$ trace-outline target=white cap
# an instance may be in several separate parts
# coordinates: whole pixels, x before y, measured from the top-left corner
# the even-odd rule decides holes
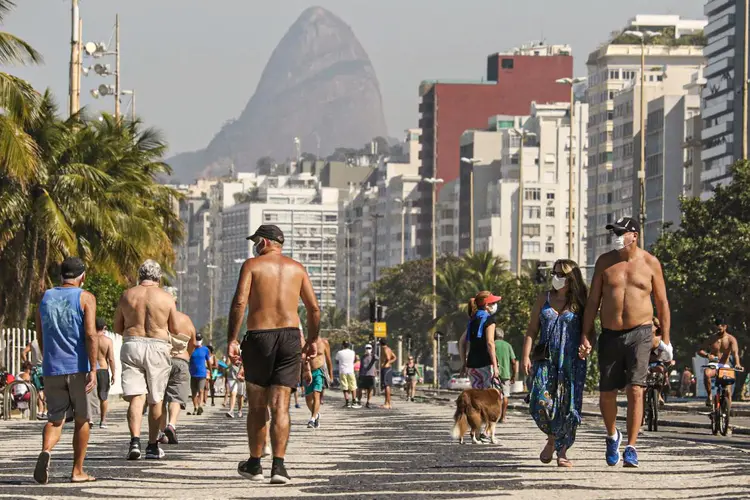
[[[372,345],[370,344],[366,344],[365,346],[365,350],[369,350],[367,349],[371,350],[372,349]]]

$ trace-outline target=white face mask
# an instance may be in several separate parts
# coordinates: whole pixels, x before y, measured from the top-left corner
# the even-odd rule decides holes
[[[625,235],[620,235],[622,236],[615,236],[612,243],[613,248],[617,251],[619,251],[623,249],[627,246],[629,246],[625,244]]]
[[[491,315],[494,315],[497,311],[498,307],[497,303],[493,303],[495,304],[491,304],[488,309],[488,313]]]
[[[555,290],[559,290],[566,286],[567,282],[567,278],[563,277],[561,278],[553,275],[552,280],[552,286]]]

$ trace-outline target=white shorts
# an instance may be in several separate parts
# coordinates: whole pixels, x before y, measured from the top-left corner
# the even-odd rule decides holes
[[[123,395],[125,398],[142,395],[148,395],[148,404],[157,404],[163,400],[168,383],[171,370],[171,357],[170,353],[171,347],[169,341],[139,337],[125,337],[121,348],[122,380]]]
[[[229,389],[230,393],[234,394],[238,394],[240,396],[244,397],[246,393],[246,386],[244,381],[240,381],[235,379],[229,380]]]

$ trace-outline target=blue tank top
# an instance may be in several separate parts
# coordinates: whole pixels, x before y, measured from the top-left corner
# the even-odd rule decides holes
[[[90,368],[85,339],[85,334],[83,322],[83,312],[80,300],[83,289],[75,287],[57,287],[46,291],[39,306],[42,324],[41,326],[43,342],[43,376],[50,376],[64,375],[89,372]]]

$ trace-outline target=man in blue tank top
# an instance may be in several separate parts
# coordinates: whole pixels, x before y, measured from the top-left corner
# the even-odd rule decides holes
[[[71,482],[87,482],[96,480],[83,471],[83,464],[88,445],[90,424],[96,412],[95,394],[98,339],[96,328],[96,299],[92,294],[81,289],[85,276],[85,267],[81,258],[69,257],[62,262],[61,269],[62,285],[46,291],[41,299],[37,313],[37,324],[40,329],[39,346],[42,353],[42,363],[48,409],[48,422],[43,429],[43,449],[38,458],[34,473],[35,480],[42,485],[48,483],[51,452],[61,437],[62,427],[68,412],[72,411],[75,418],[73,471]]]

